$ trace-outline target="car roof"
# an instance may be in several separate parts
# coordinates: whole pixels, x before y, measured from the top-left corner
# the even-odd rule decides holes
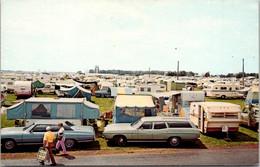
[[[140,119],[144,122],[145,121],[189,121],[189,118],[185,117],[171,117],[163,116],[165,117],[159,116],[154,116],[154,117],[152,116],[150,117],[143,117]]]

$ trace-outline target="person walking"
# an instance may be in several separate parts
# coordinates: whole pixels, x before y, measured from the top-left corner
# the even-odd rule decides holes
[[[43,149],[47,148],[49,153],[50,158],[52,163],[51,166],[55,166],[57,165],[52,152],[52,148],[55,147],[55,138],[56,138],[54,133],[50,131],[52,130],[51,129],[49,125],[48,127],[47,125],[46,130],[47,131],[44,135],[43,144]],[[44,161],[42,161],[41,164],[44,165]]]
[[[56,149],[59,149],[60,145],[61,146],[63,151],[62,156],[63,156],[67,155],[66,150],[65,143],[64,145],[65,139],[65,130],[62,123],[59,123],[58,126],[59,126],[58,137],[57,136],[58,141],[56,145]]]

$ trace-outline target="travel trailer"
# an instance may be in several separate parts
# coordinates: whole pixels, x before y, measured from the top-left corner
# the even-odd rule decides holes
[[[240,106],[235,104],[222,102],[192,102],[190,106],[190,118],[192,121],[199,129],[202,133],[213,132],[229,132],[238,131],[239,125],[241,121],[241,113]]]
[[[50,83],[46,83],[44,87],[42,88],[37,88],[37,93],[40,94],[46,94],[55,93],[55,85]]]
[[[21,97],[25,97],[26,96],[31,97],[32,95],[32,82],[30,81],[15,81],[14,86],[14,90],[15,96],[19,97],[17,98]]]
[[[156,84],[141,84],[143,85],[138,85],[137,88],[137,94],[150,94],[158,92],[162,92],[166,91],[166,86],[162,84],[158,85]]]
[[[203,92],[204,90],[206,96],[216,98],[224,98],[222,99],[229,98],[241,98],[244,96],[237,91],[241,90],[243,87],[243,86],[232,84],[209,84],[206,89],[203,89]]]

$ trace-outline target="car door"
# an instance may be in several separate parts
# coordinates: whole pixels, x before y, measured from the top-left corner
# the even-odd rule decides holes
[[[163,140],[168,139],[168,129],[165,123],[166,122],[154,122],[153,131],[152,130],[153,134],[153,140]]]
[[[49,125],[41,124],[37,124],[36,126],[29,131],[27,131],[23,134],[22,139],[23,144],[38,144],[43,143],[43,138],[46,131],[46,127]]]
[[[153,126],[152,122],[144,122],[138,129],[137,127],[136,133],[137,135],[136,136],[138,140],[150,140],[154,139],[151,137],[153,136],[152,131],[152,124]]]

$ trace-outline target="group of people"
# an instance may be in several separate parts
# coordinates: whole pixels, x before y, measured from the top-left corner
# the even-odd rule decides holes
[[[59,150],[60,147],[62,147],[63,153],[61,155],[63,156],[67,155],[66,151],[65,142],[65,130],[62,123],[59,123],[58,126],[59,126],[59,130],[57,136],[57,143],[55,147],[55,141],[56,137],[54,133],[52,131],[51,133],[51,128],[50,126],[46,127],[46,131],[48,131],[44,134],[43,143],[43,149],[47,148],[49,153],[50,158],[52,163],[51,166],[56,166],[56,162],[54,158],[53,151],[52,153],[52,148],[56,148],[54,149]],[[43,165],[44,165],[44,161],[39,162]]]

